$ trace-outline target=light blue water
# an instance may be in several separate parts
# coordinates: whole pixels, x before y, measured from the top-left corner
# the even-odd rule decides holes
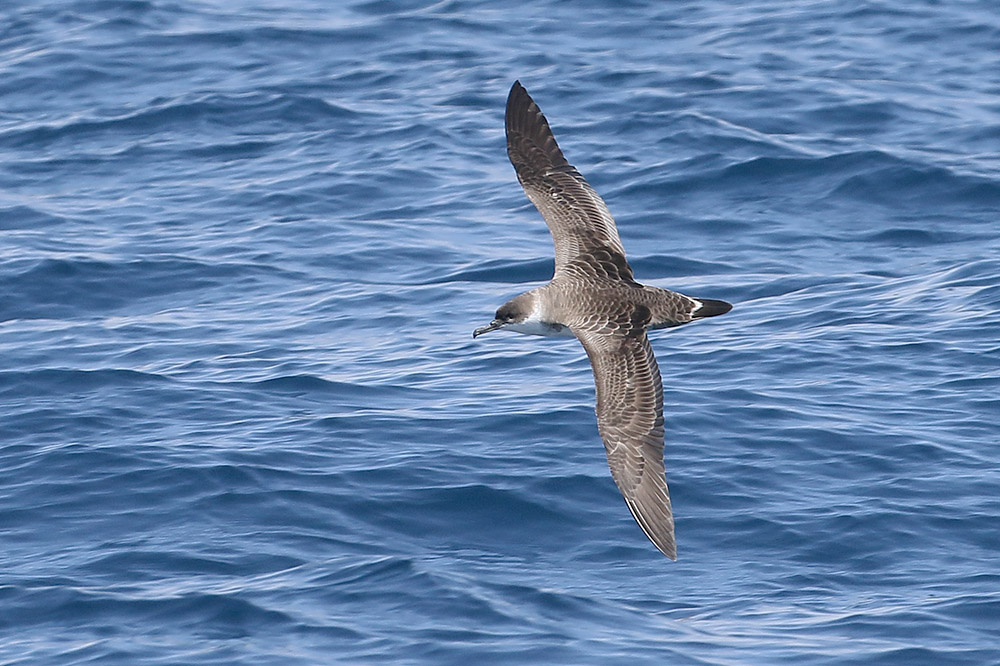
[[[100,664],[1000,664],[1000,17],[993,2],[547,2],[383,0],[356,2],[42,0],[4,4],[0,23],[0,663],[33,665]],[[595,424],[590,366],[577,342],[498,334],[472,342],[471,334],[508,297],[549,278],[553,253],[546,228],[519,188],[503,149],[502,106],[512,80],[519,77],[548,116],[567,155],[607,199],[639,280],[736,304],[726,316],[652,336],[666,386],[667,470],[677,521],[678,563],[660,556],[635,525],[610,478]]]

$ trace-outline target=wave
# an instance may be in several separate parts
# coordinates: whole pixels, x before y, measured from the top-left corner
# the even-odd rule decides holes
[[[19,319],[68,319],[106,316],[145,303],[147,308],[162,309],[186,303],[175,300],[177,295],[238,284],[247,285],[281,274],[280,270],[263,265],[222,262],[216,263],[175,256],[132,260],[104,261],[85,257],[67,258],[49,258],[31,262],[19,261],[20,270],[11,270],[10,263],[0,278],[0,289],[9,296],[0,301],[0,321]]]

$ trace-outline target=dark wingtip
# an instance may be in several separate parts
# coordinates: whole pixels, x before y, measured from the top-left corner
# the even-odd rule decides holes
[[[523,183],[525,177],[543,173],[546,169],[566,167],[570,166],[558,146],[546,119],[537,105],[518,79],[513,83],[507,100],[505,120],[508,154]]]
[[[660,535],[655,540],[652,535],[647,534],[650,540],[659,551],[668,558],[673,561],[677,561],[677,549],[672,529],[667,535]]]
[[[697,319],[721,315],[729,312],[733,306],[729,303],[721,300],[705,299],[695,299],[701,303],[701,306],[692,313],[692,318]]]
[[[534,101],[520,82],[519,80],[515,80],[508,95],[506,113],[508,129],[510,128],[511,122],[519,115],[526,113]]]

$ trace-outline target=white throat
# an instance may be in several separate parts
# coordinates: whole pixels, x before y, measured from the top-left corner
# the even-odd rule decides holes
[[[542,299],[536,297],[533,309],[528,318],[521,322],[507,325],[505,329],[528,335],[537,335],[551,337],[575,337],[570,329],[563,325],[545,320],[547,319],[541,310],[541,303]]]

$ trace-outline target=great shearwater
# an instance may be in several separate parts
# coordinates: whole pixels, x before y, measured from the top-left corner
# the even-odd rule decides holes
[[[472,337],[503,328],[526,334],[579,338],[591,362],[596,388],[596,414],[611,473],[637,523],[660,551],[676,561],[674,523],[663,463],[664,433],[662,380],[647,335],[647,330],[672,327],[728,312],[733,306],[723,301],[691,297],[636,282],[608,206],[563,155],[543,114],[518,80],[511,87],[506,108],[507,153],[523,189],[544,218],[555,245],[555,271],[551,282],[515,297],[500,307],[491,323],[475,330]]]

